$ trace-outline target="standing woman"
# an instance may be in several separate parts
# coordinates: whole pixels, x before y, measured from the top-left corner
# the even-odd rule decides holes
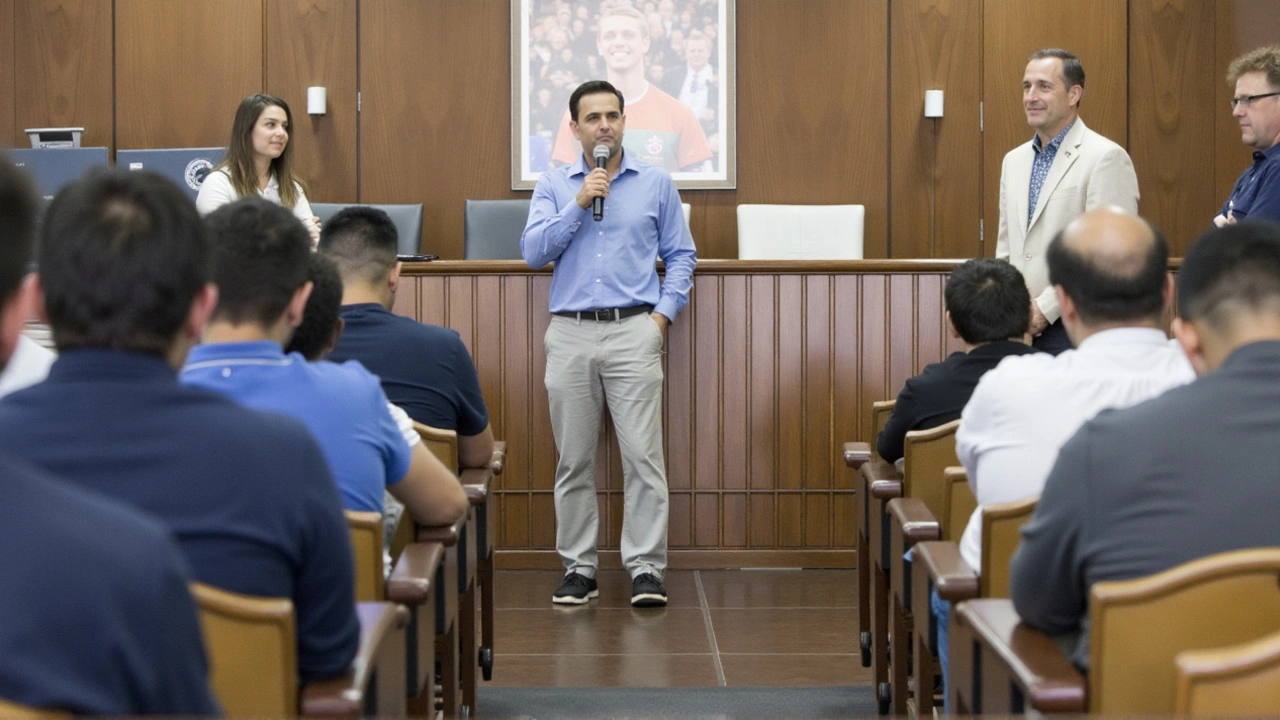
[[[289,131],[292,126],[292,115],[287,104],[281,99],[267,94],[256,94],[243,99],[236,113],[229,144],[224,158],[206,178],[199,192],[196,203],[199,213],[204,216],[221,206],[243,197],[256,195],[290,209],[309,230],[314,244],[319,239],[320,221],[313,214],[306,197],[302,181],[294,173]]]

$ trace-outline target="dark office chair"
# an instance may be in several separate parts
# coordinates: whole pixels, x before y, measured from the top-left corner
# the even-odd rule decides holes
[[[404,255],[417,254],[421,252],[423,204],[413,204],[317,203],[311,203],[312,212],[319,217],[323,226],[331,217],[344,208],[358,205],[377,208],[387,213],[397,228],[399,244],[397,253]]]
[[[521,260],[520,239],[528,218],[530,201],[525,199],[503,200],[477,200],[467,199],[465,204],[464,257],[468,260]]]

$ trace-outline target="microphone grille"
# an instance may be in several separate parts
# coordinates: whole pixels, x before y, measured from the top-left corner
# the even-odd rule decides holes
[[[598,144],[593,149],[593,158],[608,158],[610,154],[610,150],[608,146],[603,144]]]

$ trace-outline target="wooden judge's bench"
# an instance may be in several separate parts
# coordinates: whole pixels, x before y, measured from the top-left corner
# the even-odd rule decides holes
[[[701,260],[688,305],[667,332],[664,428],[670,499],[670,563],[675,568],[742,567],[853,567],[854,477],[837,454],[842,441],[867,438],[871,402],[894,397],[907,378],[962,346],[946,336],[942,292],[955,260],[777,261]],[[474,356],[495,436],[508,442],[507,466],[494,488],[500,568],[557,568],[553,490],[555,451],[543,381],[546,360],[541,342],[549,320],[550,269],[532,270],[520,261],[438,261],[405,265],[394,309],[399,314],[457,330]],[[617,568],[623,495],[621,466],[611,425],[606,420],[598,467],[602,564]]]

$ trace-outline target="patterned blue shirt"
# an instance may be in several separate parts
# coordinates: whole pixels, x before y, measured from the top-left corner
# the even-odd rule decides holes
[[[612,180],[600,223],[593,220],[591,210],[580,208],[575,199],[589,169],[581,154],[575,163],[543,173],[534,190],[528,222],[521,241],[522,256],[534,269],[555,261],[549,300],[550,312],[579,311],[649,305],[672,322],[687,302],[697,255],[683,216],[683,210],[671,175],[659,166],[640,162],[624,151],[618,175]],[[665,262],[665,280],[659,285],[655,260]]]
[[[1028,227],[1034,215],[1040,192],[1061,144],[1066,135],[1074,125],[1074,118],[1046,147],[1042,148],[1040,138],[1038,134],[1033,137],[1032,146],[1035,152],[1030,181],[1028,208]]]

